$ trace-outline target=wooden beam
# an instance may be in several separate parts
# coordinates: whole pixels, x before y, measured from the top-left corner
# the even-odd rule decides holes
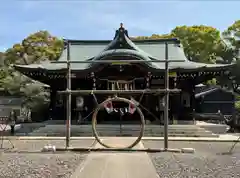
[[[179,89],[147,89],[145,90],[74,90],[58,91],[59,94],[68,94],[70,93],[74,95],[79,94],[87,95],[92,93],[95,94],[143,94],[141,93],[151,94],[169,93],[178,93],[182,91]]]

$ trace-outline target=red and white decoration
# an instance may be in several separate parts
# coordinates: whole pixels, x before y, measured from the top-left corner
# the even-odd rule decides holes
[[[134,114],[135,110],[136,112],[136,107],[140,106],[139,105],[139,101],[138,103],[134,98],[129,99],[131,100],[131,102],[128,107],[129,108],[125,108],[125,111],[131,114]],[[104,106],[104,107],[107,112],[108,113],[112,113],[113,111],[118,112],[119,109],[121,109],[121,108],[115,109],[114,110],[112,101],[109,101],[105,103]]]
[[[114,108],[113,110],[113,106],[112,101],[109,101],[105,103],[104,106],[105,110],[109,113],[113,112]]]
[[[128,111],[130,114],[134,114],[134,113],[136,110],[136,106],[140,105],[139,104],[134,98],[131,98],[132,103],[130,104],[129,105]]]

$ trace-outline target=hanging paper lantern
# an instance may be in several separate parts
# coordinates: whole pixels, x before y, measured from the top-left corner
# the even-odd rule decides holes
[[[77,108],[82,108],[84,105],[84,101],[83,97],[80,96],[76,98],[76,104]]]

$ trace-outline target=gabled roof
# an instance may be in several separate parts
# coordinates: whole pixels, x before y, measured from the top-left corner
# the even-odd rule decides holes
[[[165,43],[168,42],[168,48],[169,60],[179,60],[179,62],[170,63],[169,64],[169,70],[194,70],[198,69],[207,70],[217,70],[228,65],[220,64],[210,64],[198,63],[190,61],[185,57],[184,51],[180,44],[179,40],[175,38],[170,39],[146,40],[131,40],[128,36],[128,31],[121,26],[116,32],[113,40],[102,40],[98,41],[94,40],[66,40],[70,45],[70,59],[74,61],[97,60],[105,59],[113,57],[118,57],[122,60],[123,59],[130,56],[135,59],[144,60],[146,61],[145,65],[150,69],[155,70],[165,70],[165,63],[155,63],[151,61],[158,60],[165,60]],[[15,65],[15,68],[20,71],[25,69],[34,70],[48,70],[52,71],[65,70],[67,65],[63,63],[45,63],[41,64],[21,65]],[[83,70],[91,68],[92,65],[80,63],[76,63],[70,68],[76,71]],[[64,49],[58,61],[66,61],[67,57],[67,49]],[[181,62],[180,61],[184,60],[186,62]]]
[[[237,94],[231,90],[229,90],[225,88],[215,85],[211,86],[203,85],[200,90],[196,89],[199,87],[197,85],[196,87],[195,94],[195,98],[199,98],[203,96],[203,97],[210,94],[220,90],[221,91],[228,93],[230,93],[237,96],[239,95]]]

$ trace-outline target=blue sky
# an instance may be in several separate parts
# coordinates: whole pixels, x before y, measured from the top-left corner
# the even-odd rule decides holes
[[[77,0],[73,1],[69,0],[60,0],[56,1],[52,0],[34,0],[30,1],[24,0],[2,0],[0,8],[0,52],[19,42],[30,34],[40,30],[47,30],[52,34],[61,37],[75,39],[112,39],[115,31],[119,26],[120,21],[124,23],[125,28],[127,28],[130,36],[146,36],[154,33],[157,34],[169,33],[175,27],[179,25],[210,25],[215,27],[222,31],[235,21],[240,19],[240,1],[209,1],[205,0],[199,1],[175,1],[171,0],[167,2],[162,0],[156,1],[143,1],[139,0],[131,1],[126,0],[118,1],[91,0],[85,1]]]

